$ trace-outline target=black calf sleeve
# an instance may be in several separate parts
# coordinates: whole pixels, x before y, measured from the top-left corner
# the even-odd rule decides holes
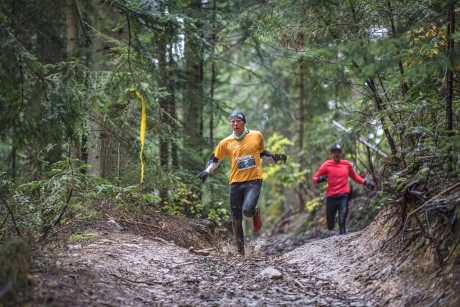
[[[233,233],[236,241],[237,248],[239,252],[244,252],[244,235],[243,231],[242,222],[240,219],[233,219],[232,222]]]

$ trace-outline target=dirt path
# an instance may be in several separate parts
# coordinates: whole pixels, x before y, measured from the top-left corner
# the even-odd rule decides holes
[[[55,254],[56,271],[35,273],[35,282],[32,300],[35,306],[185,306],[255,306],[294,305],[371,306],[375,305],[372,301],[355,294],[351,295],[338,289],[325,278],[300,269],[298,264],[290,264],[282,257],[253,255],[242,259],[226,253],[212,253],[208,256],[197,255],[162,239],[154,240],[123,232],[119,232],[90,243],[69,245],[68,250]]]
[[[310,235],[302,237],[303,242],[291,237],[261,238],[251,241],[250,255],[244,258],[237,257],[231,253],[231,248],[223,243],[218,252],[212,252],[206,256],[196,254],[162,238],[140,236],[125,230],[104,231],[88,230],[98,236],[94,239],[82,241],[53,252],[45,252],[47,268],[33,272],[33,285],[25,301],[32,306],[286,306],[420,306],[433,305],[454,306],[457,301],[456,286],[441,288],[443,278],[433,279],[423,271],[430,266],[423,263],[414,264],[409,258],[398,260],[381,251],[382,237],[386,235],[382,224],[375,223],[363,230],[345,235],[319,234],[315,238]],[[453,274],[440,272],[436,276],[447,276],[452,280],[457,280]]]

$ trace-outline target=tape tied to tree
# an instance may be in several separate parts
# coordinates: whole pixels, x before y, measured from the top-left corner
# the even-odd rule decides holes
[[[143,152],[145,140],[146,126],[146,109],[143,96],[135,88],[131,88],[126,91],[130,93],[132,92],[135,93],[136,97],[141,101],[141,113],[140,134],[140,140],[141,146],[139,158],[140,158],[141,168],[141,181],[140,179],[141,185],[144,181],[144,171],[143,156]]]

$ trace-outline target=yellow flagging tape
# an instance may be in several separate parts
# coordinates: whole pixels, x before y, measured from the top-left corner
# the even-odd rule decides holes
[[[141,146],[140,153],[139,158],[140,156],[141,170],[141,181],[140,179],[141,185],[144,181],[144,171],[143,156],[143,152],[145,140],[146,128],[146,110],[145,106],[144,99],[140,93],[135,88],[131,88],[126,91],[128,92],[134,92],[139,100],[141,101],[141,105],[142,111],[140,129],[140,138]]]

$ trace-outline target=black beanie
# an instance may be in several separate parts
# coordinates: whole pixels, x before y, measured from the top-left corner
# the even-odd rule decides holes
[[[246,119],[244,114],[240,111],[239,110],[235,110],[231,113],[230,118],[230,120],[237,118],[241,120],[245,123],[246,123]]]

